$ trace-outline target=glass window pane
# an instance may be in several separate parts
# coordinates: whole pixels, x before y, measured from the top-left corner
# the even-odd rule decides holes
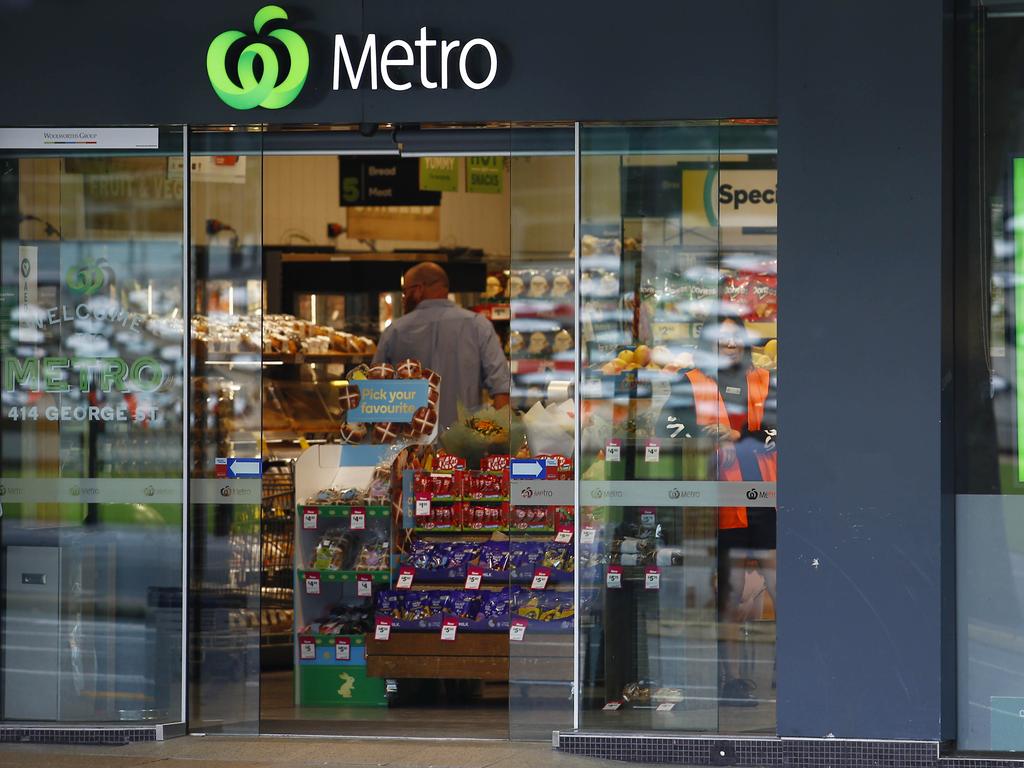
[[[775,130],[773,125],[682,123],[661,125],[584,125],[580,142],[580,256],[581,390],[580,531],[589,531],[580,548],[580,604],[581,726],[588,729],[771,732],[775,729],[774,620],[777,334]]]
[[[1024,453],[1024,398],[1020,390],[1024,360],[1024,234],[1020,217],[1024,207],[1024,118],[1020,106],[1024,90],[1015,68],[1024,29],[1021,4],[961,2],[958,15],[958,94],[957,137],[958,150],[956,227],[958,235],[955,269],[956,429],[956,559],[958,746],[964,750],[1018,751],[1024,749],[1019,713],[1024,706],[1024,593]]]
[[[190,643],[191,665],[189,727],[196,732],[256,733],[259,723],[259,679],[261,608],[261,505],[263,486],[258,470],[235,471],[235,459],[262,460],[262,340],[263,308],[261,199],[263,194],[262,133],[193,132],[190,137],[191,305],[190,410]]]
[[[183,316],[183,173],[181,131],[159,130],[159,150],[106,153],[85,150],[0,157],[0,355],[3,365],[0,489],[5,594],[2,639],[3,719],[78,722],[125,721],[173,722],[182,720]]]
[[[519,605],[512,618],[528,621],[521,639],[509,641],[510,731],[513,740],[547,740],[553,730],[570,730],[573,724],[574,594],[575,557],[573,489],[575,444],[576,317],[574,239],[575,181],[574,132],[515,128],[512,133],[511,184],[511,268],[508,300],[511,316],[508,350],[512,374],[514,408],[522,414],[525,441],[512,448],[518,458],[551,458],[554,463],[543,480],[513,481],[509,534],[515,551],[543,547],[550,572],[534,619],[527,619],[533,608],[527,601]]]

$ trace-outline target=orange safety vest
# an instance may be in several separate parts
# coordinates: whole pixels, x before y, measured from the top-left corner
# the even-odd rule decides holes
[[[697,423],[703,426],[715,424],[730,425],[728,413],[716,381],[696,368],[686,374],[693,387]],[[769,390],[770,374],[767,369],[751,368],[746,375],[748,393],[747,426],[750,431],[760,430],[763,419],[765,404]],[[720,451],[718,457],[718,480],[737,482],[745,480],[772,482],[777,481],[777,452],[768,453],[759,453],[757,457],[760,473],[759,478],[743,478],[738,460],[726,467]],[[748,526],[746,507],[719,507],[719,529],[744,528]]]

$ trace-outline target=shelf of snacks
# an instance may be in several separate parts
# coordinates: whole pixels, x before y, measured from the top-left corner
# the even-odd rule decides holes
[[[390,506],[377,504],[366,505],[356,504],[307,503],[299,506],[299,514],[311,512],[323,517],[330,518],[335,517],[339,518],[350,517],[354,513],[363,513],[368,517],[387,517],[390,513]]]
[[[364,569],[352,570],[342,570],[321,568],[319,569],[296,569],[297,574],[300,584],[311,578],[328,583],[347,583],[356,582],[360,576],[366,576],[376,583],[385,583],[389,582],[390,570],[368,570]],[[303,591],[307,594],[313,594],[308,587]]]

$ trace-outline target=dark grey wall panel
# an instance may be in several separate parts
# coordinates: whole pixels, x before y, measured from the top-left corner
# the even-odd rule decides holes
[[[447,38],[463,40],[478,35],[501,43],[502,64],[496,86],[479,92],[464,88],[449,91],[365,92],[367,119],[420,122],[430,120],[472,120],[484,115],[513,120],[616,120],[775,116],[775,3],[758,0],[697,1],[637,0],[627,3],[532,0],[468,3],[463,0],[391,0],[385,3],[365,3],[365,29],[383,32],[385,38],[413,39],[421,26],[434,27]]]
[[[934,739],[954,736],[951,656],[953,632],[952,594],[941,589],[952,573],[951,524],[943,482],[943,297],[948,239],[943,229],[944,173],[944,0],[829,0],[789,0],[779,5],[780,219],[780,334],[786,378],[778,399],[785,440],[780,471],[778,702],[779,734],[786,736]]]
[[[127,0],[0,0],[0,67],[11,75],[0,80],[0,125],[109,125],[146,123],[243,124],[539,120],[755,117],[775,115],[775,2],[771,0],[719,0],[715,2],[640,0],[626,5],[612,0],[551,2],[540,0],[466,2],[462,0],[357,0],[281,2],[291,20],[286,24],[306,38],[311,59],[308,81],[296,101],[284,109],[236,111],[221,103],[210,86],[205,69],[206,48],[216,35],[231,28],[251,33],[253,13],[266,3],[251,0],[181,1],[170,3],[140,3]],[[389,39],[415,40],[420,26],[427,26],[436,37],[450,39],[488,38],[499,47],[500,63],[496,83],[486,90],[332,91],[334,33],[346,33],[351,52],[358,58],[364,32],[378,34],[378,54]]]

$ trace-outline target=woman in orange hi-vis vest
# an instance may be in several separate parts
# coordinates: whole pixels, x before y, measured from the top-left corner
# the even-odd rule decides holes
[[[665,437],[711,437],[719,444],[712,454],[712,476],[724,482],[774,482],[777,478],[777,435],[774,372],[753,366],[751,351],[753,338],[739,319],[727,318],[705,325],[696,367],[688,372],[671,395],[675,405],[663,411],[659,433]],[[774,507],[719,507],[717,594],[723,644],[721,704],[736,706],[756,706],[755,682],[740,675],[738,629],[743,622],[764,618],[766,593],[774,604],[775,588],[776,512]]]

